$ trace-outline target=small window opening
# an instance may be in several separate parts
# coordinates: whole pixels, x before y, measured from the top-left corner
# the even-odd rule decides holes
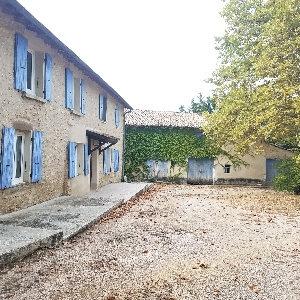
[[[224,173],[230,173],[230,171],[231,165],[226,164],[224,168]]]

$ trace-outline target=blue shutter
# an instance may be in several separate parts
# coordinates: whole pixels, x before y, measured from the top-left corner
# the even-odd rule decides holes
[[[69,142],[68,145],[68,177],[71,178],[75,177],[75,168],[76,160],[75,162],[76,154],[76,143],[74,142]]]
[[[115,108],[115,124],[117,128],[119,125],[119,108],[117,105]]]
[[[31,176],[31,182],[37,182],[41,180],[42,170],[42,142],[43,136],[42,132],[35,131],[33,132],[32,151],[32,157]]]
[[[13,168],[14,152],[14,148],[15,130],[12,128],[3,127],[2,131],[1,150],[2,157],[1,161],[0,178],[0,188],[3,189],[8,188],[12,186]]]
[[[85,114],[85,87],[84,80],[81,79],[81,113],[84,114]]]
[[[89,161],[88,148],[88,144],[86,144],[88,143],[84,144],[84,175],[88,175],[89,173]]]
[[[115,148],[114,153],[114,172],[118,172],[119,170],[119,150],[116,150]]]
[[[99,96],[99,119],[103,120],[103,100],[104,102],[103,97],[103,96],[101,93]]]
[[[103,174],[107,174],[107,150],[106,148],[103,152]]]
[[[15,34],[14,67],[14,88],[22,91],[26,92],[27,86],[27,58],[28,42],[26,38],[25,38],[21,35],[17,33]]]
[[[114,149],[110,149],[110,172],[114,171],[113,170],[113,163]]]
[[[65,71],[65,107],[71,109],[73,109],[73,73],[70,69],[66,68]]]
[[[52,96],[52,58],[49,54],[45,53],[45,65],[44,84],[44,98],[49,101],[51,100]]]

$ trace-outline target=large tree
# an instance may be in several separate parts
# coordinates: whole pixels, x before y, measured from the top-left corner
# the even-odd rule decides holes
[[[300,12],[299,1],[295,0],[225,0],[226,4],[221,14],[227,23],[226,33],[221,37],[216,39],[216,46],[220,54],[219,66],[209,81],[216,86],[213,97],[217,105],[215,112],[206,116],[208,123],[205,129],[207,136],[214,141],[217,146],[235,145],[237,153],[243,154],[249,151],[250,146],[260,141],[270,140],[282,143],[299,144],[300,83]]]
[[[187,109],[182,105],[179,107],[179,111],[181,112],[185,112],[202,114],[202,113],[206,112],[210,114],[214,112],[216,105],[212,98],[208,96],[208,97],[203,96],[200,92],[198,96],[197,95],[198,100],[196,100],[193,98],[190,105]]]

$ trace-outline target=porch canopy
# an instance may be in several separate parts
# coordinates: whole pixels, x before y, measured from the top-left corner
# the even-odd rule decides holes
[[[86,130],[86,135],[88,138],[88,153],[89,155],[94,151],[99,149],[99,154],[105,150],[105,149],[109,148],[115,144],[119,141],[119,139],[115,137],[95,131],[91,130]],[[92,144],[92,140],[97,141],[98,141],[98,144],[96,145]],[[103,145],[103,149],[102,147]]]

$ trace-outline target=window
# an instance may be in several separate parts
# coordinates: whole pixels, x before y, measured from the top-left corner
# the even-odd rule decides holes
[[[103,96],[105,95],[100,94],[99,97],[99,119],[103,121],[106,121],[107,119],[107,97]]]
[[[115,108],[115,124],[117,128],[119,125],[119,119],[120,117],[119,108],[117,105]]]
[[[68,145],[68,162],[69,166],[68,171],[68,176],[69,178],[73,178],[79,175],[88,175],[89,173],[89,166],[88,161],[89,163],[88,155],[89,157],[88,150],[88,144],[69,142]]]
[[[19,132],[12,128],[3,127],[2,131],[1,148],[0,186],[1,190],[23,182],[37,182],[41,180],[42,170],[42,132],[35,131]]]
[[[230,173],[230,171],[231,165],[225,164],[224,169],[224,173]]]
[[[46,53],[36,51],[28,48],[28,40],[16,32],[15,39],[14,69],[14,88],[27,93],[50,101],[52,94],[52,59],[50,55]]]
[[[105,149],[103,152],[103,174],[107,174],[108,173],[107,169],[108,159],[108,149]]]
[[[85,114],[85,84],[83,79],[73,77],[73,73],[70,69],[66,68],[65,71],[65,107],[75,111],[82,114]]]

